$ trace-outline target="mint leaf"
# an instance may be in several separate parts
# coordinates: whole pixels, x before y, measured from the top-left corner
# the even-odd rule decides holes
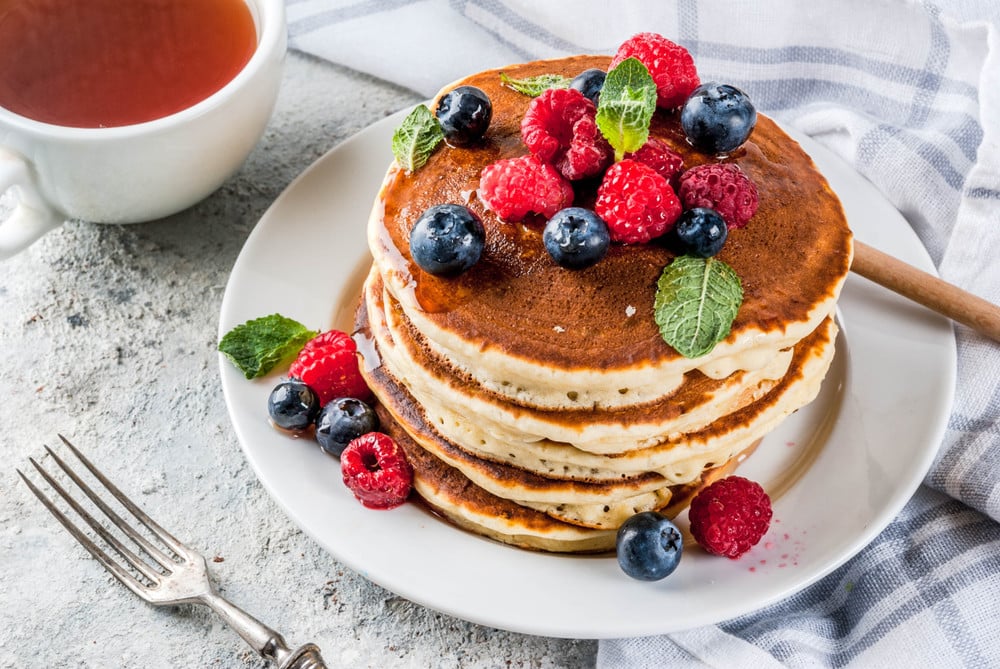
[[[415,107],[405,118],[402,123],[394,132],[392,139],[392,151],[397,161],[407,172],[412,173],[424,165],[445,136],[438,120],[424,104]]]
[[[554,88],[563,89],[569,88],[572,79],[558,74],[546,74],[520,79],[515,79],[510,77],[505,73],[501,72],[500,77],[503,84],[522,94],[532,97],[537,97],[546,90]]]
[[[710,352],[717,343],[728,336],[743,299],[743,291],[739,278],[731,267],[721,260],[686,255],[678,257],[664,269],[658,282],[654,305],[654,317],[664,341],[687,358],[695,358]]]
[[[290,362],[306,343],[319,333],[310,330],[296,321],[277,314],[272,315],[252,320],[237,326],[225,334],[219,342],[218,350],[227,356],[248,379],[263,376],[284,360]]]
[[[648,139],[650,122],[656,109],[657,92],[656,85],[646,67],[636,58],[630,57],[620,63],[608,73],[599,98],[596,121],[601,132],[615,150],[615,161],[622,160],[624,154],[638,150]]]

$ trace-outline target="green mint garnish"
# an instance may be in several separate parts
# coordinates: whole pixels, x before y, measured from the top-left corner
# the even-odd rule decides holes
[[[622,160],[624,154],[638,150],[648,139],[650,123],[656,109],[657,91],[656,85],[646,67],[636,58],[630,57],[620,63],[608,73],[599,97],[596,121],[601,132],[615,150],[615,161]]]
[[[710,352],[717,343],[728,336],[743,299],[743,291],[739,278],[733,269],[721,260],[686,255],[678,257],[664,269],[658,282],[654,305],[654,317],[664,341],[687,358],[695,358]]]
[[[219,342],[218,350],[224,354],[237,366],[247,379],[263,376],[281,362],[292,360],[309,340],[316,336],[318,332],[310,330],[296,321],[277,314],[271,315],[252,320],[237,326],[225,334]]]
[[[554,88],[565,89],[569,87],[573,79],[557,74],[546,74],[520,79],[515,79],[510,77],[505,73],[501,72],[500,77],[503,84],[522,94],[532,97],[537,97],[546,90]]]
[[[444,138],[444,133],[438,120],[424,104],[416,106],[395,131],[392,137],[392,151],[397,161],[407,172],[412,173],[424,165],[437,147]]]

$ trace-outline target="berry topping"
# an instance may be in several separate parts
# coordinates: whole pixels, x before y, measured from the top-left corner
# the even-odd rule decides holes
[[[356,438],[378,429],[379,421],[376,413],[368,404],[358,399],[349,397],[334,399],[324,406],[315,420],[315,437],[321,448],[327,453],[339,457],[348,444]]]
[[[292,379],[284,381],[278,384],[271,392],[268,399],[268,414],[276,426],[287,430],[300,431],[306,429],[313,421],[320,409],[320,401],[313,389],[301,381]]]
[[[730,476],[714,483],[700,492],[692,501],[689,512],[691,533],[699,544],[710,553],[736,559],[756,545],[768,530],[772,515],[770,498],[759,484],[739,476]]]
[[[478,262],[485,244],[485,230],[479,217],[467,208],[457,204],[443,204],[430,207],[418,218],[411,229],[409,241],[411,254],[417,265],[430,274],[448,277],[456,276],[469,269]]]
[[[359,370],[356,344],[346,332],[331,330],[319,335],[306,343],[289,369],[289,376],[305,383],[318,395],[320,404],[324,405],[336,397],[351,397],[366,398],[370,396],[370,392]]]
[[[700,86],[691,94],[681,111],[680,120],[683,131],[691,144],[700,151],[711,154],[726,154],[736,149],[745,142],[756,124],[757,114],[754,106],[747,95],[742,91],[732,86],[711,82]]]
[[[532,154],[515,158],[500,160],[483,168],[480,180],[479,196],[503,221],[514,222],[522,221],[531,214],[536,214],[548,219],[561,209],[570,206],[573,200],[573,190],[571,184],[566,180],[550,165],[543,162]]]
[[[722,248],[727,238],[728,230],[725,220],[717,213],[713,209],[697,207],[684,212],[675,224],[674,233],[683,252],[703,258],[708,258],[716,255]]]
[[[668,109],[679,107],[699,84],[699,79],[693,59],[686,49],[657,34],[645,32],[637,34],[625,41],[619,48],[611,63],[611,69],[629,57],[637,58],[649,71],[657,87],[657,107]]]
[[[606,223],[594,212],[583,208],[571,207],[558,211],[547,223],[543,232],[543,241],[547,250],[557,264],[568,269],[581,269],[591,266],[605,256],[610,242],[610,235]]]
[[[450,91],[439,100],[435,113],[444,133],[445,139],[451,145],[461,147],[473,144],[485,134],[492,117],[492,105],[488,96],[481,89],[471,86],[460,86]]]
[[[402,449],[387,435],[376,432],[370,432],[351,441],[340,455],[341,469],[344,483],[364,506],[375,509],[388,509],[401,505],[408,497],[412,484],[413,473]]]
[[[736,229],[744,227],[756,211],[758,204],[758,192],[755,184],[738,165],[731,163],[698,165],[682,173],[679,179],[678,194],[685,208],[705,207],[713,209],[721,215],[730,229]]]
[[[573,79],[570,83],[570,88],[578,90],[596,106],[598,103],[600,93],[607,75],[605,71],[596,68],[592,68],[582,72]]]
[[[576,89],[548,89],[532,100],[521,122],[521,133],[524,144],[538,159],[553,165],[566,179],[575,180],[597,175],[613,160],[613,150],[598,128],[596,121],[596,106]]]
[[[683,538],[677,527],[666,517],[656,511],[646,511],[632,516],[621,525],[617,533],[616,540],[617,561],[626,574],[636,579],[647,581],[659,580],[671,574],[679,564],[683,549]]]
[[[612,241],[626,243],[644,243],[667,232],[681,213],[681,205],[669,183],[651,167],[633,160],[626,159],[612,165],[607,171],[597,193],[595,211],[608,225]]]
[[[656,138],[651,138],[643,146],[633,153],[626,154],[625,157],[642,163],[651,167],[673,185],[675,184],[678,176],[683,170],[683,157],[671,149],[666,142]]]

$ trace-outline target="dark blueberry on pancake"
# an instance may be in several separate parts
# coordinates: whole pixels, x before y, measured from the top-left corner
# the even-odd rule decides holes
[[[606,72],[596,68],[591,68],[582,72],[573,79],[570,84],[570,88],[580,91],[586,97],[592,101],[596,106],[606,78]]]
[[[438,276],[457,276],[477,263],[484,247],[485,237],[484,228],[478,216],[465,207],[457,204],[445,204],[429,207],[415,223],[410,234],[410,248],[413,259],[421,269]]]
[[[481,89],[471,86],[460,86],[443,96],[438,103],[435,114],[443,129],[446,141],[453,146],[463,147],[474,143],[484,135],[492,119],[492,105],[490,99]]]
[[[685,135],[694,147],[708,154],[726,154],[741,146],[748,138],[756,123],[757,115],[755,108],[747,95],[742,91],[732,86],[710,82],[696,88],[682,108],[680,118]]]
[[[675,226],[674,231],[680,246],[685,252],[699,257],[706,258],[716,255],[722,248],[727,238],[728,230],[725,220],[713,209],[698,207],[684,212],[679,219]]]
[[[543,232],[543,240],[547,250],[557,264],[568,269],[581,269],[591,266],[605,256],[610,242],[610,236],[606,223],[595,213],[587,209],[576,207],[569,207],[559,211],[547,223]]]

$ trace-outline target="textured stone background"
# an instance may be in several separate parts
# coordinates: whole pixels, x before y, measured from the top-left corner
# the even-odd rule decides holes
[[[154,609],[121,587],[65,533],[22,485],[15,472],[64,433],[85,450],[160,522],[207,555],[216,583],[225,595],[286,635],[289,642],[318,642],[332,667],[590,667],[597,643],[524,636],[477,626],[422,608],[374,585],[341,566],[290,522],[258,483],[242,455],[229,422],[219,383],[215,344],[217,316],[229,271],[254,223],[291,180],[324,152],[373,122],[418,100],[415,94],[297,54],[290,54],[278,107],[264,137],[241,171],[205,202],[166,220],[134,226],[106,226],[72,222],[0,265],[0,551],[0,667],[261,667],[265,664],[205,608]]]

